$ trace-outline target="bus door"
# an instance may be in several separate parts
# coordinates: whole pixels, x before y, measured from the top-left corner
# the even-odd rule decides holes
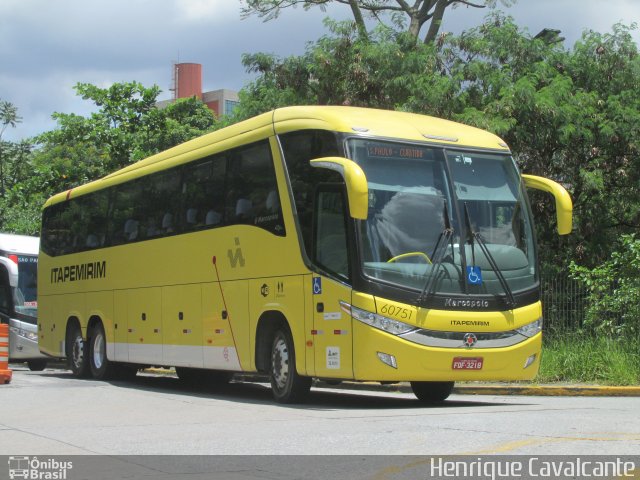
[[[353,346],[351,317],[340,309],[340,301],[351,303],[351,288],[348,284],[349,276],[349,264],[348,241],[346,223],[346,198],[343,186],[326,184],[319,186],[315,197],[312,254],[312,260],[325,274],[313,274],[310,278],[311,313],[313,317],[313,327],[311,332],[314,346],[315,376],[330,378],[353,378],[352,352]]]

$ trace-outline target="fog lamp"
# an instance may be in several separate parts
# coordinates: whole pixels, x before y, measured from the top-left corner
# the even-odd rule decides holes
[[[391,367],[397,369],[397,364],[395,356],[385,353],[381,352],[377,352],[378,357],[382,362]]]
[[[526,359],[523,369],[525,369],[535,362],[537,355],[535,354],[533,354]]]

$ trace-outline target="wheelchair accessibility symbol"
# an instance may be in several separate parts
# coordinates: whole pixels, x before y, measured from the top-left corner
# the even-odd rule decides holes
[[[475,285],[480,285],[483,283],[482,279],[482,275],[481,268],[477,266],[466,266],[467,276],[467,280],[468,284]]]
[[[322,293],[322,290],[321,277],[314,277],[313,279],[313,283],[312,287],[314,296]]]

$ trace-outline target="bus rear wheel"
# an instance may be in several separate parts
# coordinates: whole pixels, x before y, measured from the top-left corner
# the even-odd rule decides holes
[[[75,324],[67,330],[66,348],[68,365],[75,377],[80,378],[88,377],[90,373],[88,358],[88,351],[87,344],[84,340],[79,325]]]
[[[412,390],[417,398],[424,403],[439,403],[448,398],[452,391],[454,386],[454,382],[424,382],[415,381],[410,382]]]
[[[288,329],[281,327],[275,333],[272,345],[270,368],[270,380],[274,397],[277,402],[282,403],[299,403],[305,400],[311,387],[312,379],[309,377],[300,376],[296,371],[295,352],[292,338]]]
[[[115,364],[107,359],[106,350],[107,345],[105,332],[102,324],[98,323],[91,329],[90,338],[89,358],[90,370],[93,377],[100,380],[109,379],[115,377]]]

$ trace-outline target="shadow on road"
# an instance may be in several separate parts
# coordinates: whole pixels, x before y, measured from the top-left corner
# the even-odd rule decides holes
[[[276,403],[272,396],[269,383],[265,383],[234,380],[228,384],[216,385],[187,385],[172,374],[157,375],[141,372],[132,380],[107,381],[111,385],[121,388],[167,393],[192,397],[239,402],[250,404],[267,404],[281,408],[326,411],[336,410],[415,409],[423,409],[427,412],[445,409],[456,409],[501,406],[505,404],[500,403],[484,401],[475,396],[469,400],[462,400],[457,396],[439,404],[425,405],[412,396],[396,392],[385,392],[348,390],[339,386],[334,389],[320,388],[313,388],[305,404],[284,405]],[[42,372],[29,372],[30,375],[39,374],[79,382],[100,385],[102,381],[90,379],[76,379],[70,372],[58,370],[46,370]],[[509,402],[509,405],[526,405],[526,403],[517,403]]]

